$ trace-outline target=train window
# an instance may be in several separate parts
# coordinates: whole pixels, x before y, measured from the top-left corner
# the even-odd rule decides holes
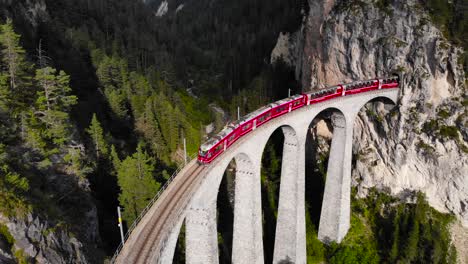
[[[245,131],[246,130],[250,128],[250,123],[245,125],[244,125],[242,129]]]
[[[301,102],[302,101],[296,101],[295,103],[294,101],[294,106],[298,106]]]
[[[214,152],[216,153],[220,151],[223,147],[223,144],[221,144],[217,146]]]
[[[207,152],[205,151],[200,150],[199,153],[199,154],[201,157],[205,157]]]
[[[234,134],[229,137],[229,141],[233,141],[235,137],[235,134]]]
[[[209,158],[213,155],[211,154],[213,153],[209,152],[208,151],[207,158]]]

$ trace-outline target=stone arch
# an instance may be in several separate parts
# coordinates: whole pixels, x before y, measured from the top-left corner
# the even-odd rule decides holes
[[[328,161],[329,152],[333,135],[333,125],[331,121],[332,114],[344,116],[342,112],[336,108],[325,108],[317,113],[308,124],[305,129],[307,129],[305,144],[305,183],[306,187],[305,192],[305,199],[307,204],[308,216],[312,224],[307,227],[310,228],[314,228],[313,233],[310,229],[307,234],[310,235],[318,231],[320,217],[325,186],[325,177]]]
[[[391,96],[378,94],[379,95],[373,95],[369,96],[369,98],[357,107],[358,111],[359,112],[366,104],[379,101],[384,103],[385,104],[390,104],[397,105],[397,98],[396,96],[394,97]]]
[[[219,261],[217,213],[218,194],[224,174],[232,160],[236,163],[235,175],[234,208],[232,242],[232,263],[257,263],[249,260],[256,256],[254,243],[259,231],[261,236],[261,229],[255,228],[255,219],[259,214],[255,212],[260,207],[260,203],[256,209],[255,203],[256,196],[254,191],[255,179],[258,179],[253,160],[247,153],[241,152],[237,153],[230,153],[209,170],[204,181],[193,198],[187,211],[186,224],[186,259],[187,263],[218,263]]]
[[[327,223],[328,219],[339,218],[338,210],[335,205],[329,205],[326,201],[328,196],[341,195],[342,189],[334,189],[330,187],[338,182],[329,175],[334,175],[338,180],[343,173],[343,166],[335,166],[334,160],[337,158],[343,159],[343,149],[336,150],[342,146],[346,136],[346,126],[347,120],[346,113],[336,107],[325,107],[317,112],[310,120],[306,127],[307,131],[305,146],[305,184],[306,188],[305,195],[305,200],[308,204],[307,210],[312,224],[307,227],[316,230],[305,230],[310,237],[318,231],[320,239],[324,227],[335,224]]]
[[[296,214],[296,206],[292,206],[287,202],[292,202],[287,196],[294,195],[297,183],[297,170],[298,136],[295,129],[289,124],[281,123],[278,125],[269,127],[266,132],[267,136],[262,137],[262,144],[259,148],[261,157],[262,197],[262,222],[263,238],[264,258],[266,263],[272,263],[274,258],[274,251],[277,256],[278,251],[287,242],[277,238],[285,236],[284,231],[287,230],[283,222],[282,218],[291,217],[292,213]],[[277,167],[271,167],[274,163]],[[289,183],[283,185],[286,180]],[[290,223],[294,219],[288,219]],[[286,234],[291,237],[290,233]],[[279,221],[277,223],[277,216]]]
[[[367,125],[372,127],[379,136],[383,137],[392,132],[388,126],[389,123],[383,122],[387,115],[397,104],[395,99],[388,96],[383,96],[379,95],[368,99],[356,108],[355,117],[352,124],[354,137],[355,138],[360,134],[357,126],[359,122],[363,123],[367,123]],[[353,144],[354,147],[357,144]],[[355,150],[352,151],[355,153]]]

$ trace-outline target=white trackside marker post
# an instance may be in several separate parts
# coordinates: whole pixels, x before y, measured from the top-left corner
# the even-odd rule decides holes
[[[120,233],[122,242],[122,246],[123,245],[125,241],[124,239],[123,226],[122,222],[120,206],[117,207],[118,215],[118,225],[120,229]]]
[[[187,155],[186,144],[186,140],[184,137],[183,141],[184,151],[184,163],[186,166],[187,162]]]
[[[290,96],[291,89],[288,89],[288,99]]]
[[[240,120],[240,108],[238,105],[237,110],[237,119]]]

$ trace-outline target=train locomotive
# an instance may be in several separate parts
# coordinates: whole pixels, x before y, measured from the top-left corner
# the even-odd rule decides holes
[[[371,80],[359,81],[345,84],[341,84],[316,91],[292,96],[272,103],[246,115],[239,120],[233,122],[227,125],[223,130],[200,146],[198,154],[198,162],[201,164],[209,164],[233,144],[240,138],[264,124],[273,119],[305,106],[323,102],[334,98],[376,90],[384,89],[399,88],[401,76],[395,75],[391,77],[384,77]]]

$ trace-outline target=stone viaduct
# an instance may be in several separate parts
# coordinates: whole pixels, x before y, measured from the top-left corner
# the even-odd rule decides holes
[[[246,135],[229,148],[209,165],[202,166],[192,161],[181,171],[159,199],[150,209],[133,231],[115,260],[116,263],[172,263],[175,248],[179,232],[184,220],[186,225],[186,262],[190,264],[218,263],[217,210],[216,206],[218,190],[225,170],[230,162],[234,159],[236,164],[233,239],[232,248],[232,263],[258,264],[264,263],[262,235],[262,216],[260,174],[262,157],[265,145],[274,131],[281,128],[285,137],[283,151],[278,212],[273,258],[274,264],[287,259],[293,263],[306,263],[305,196],[305,153],[307,133],[312,122],[317,115],[326,110],[335,110],[332,116],[333,134],[318,233],[319,240],[341,242],[350,227],[350,206],[352,147],[354,120],[363,106],[370,101],[377,98],[387,98],[396,104],[399,89],[385,89],[350,95],[303,107],[270,121]]]

